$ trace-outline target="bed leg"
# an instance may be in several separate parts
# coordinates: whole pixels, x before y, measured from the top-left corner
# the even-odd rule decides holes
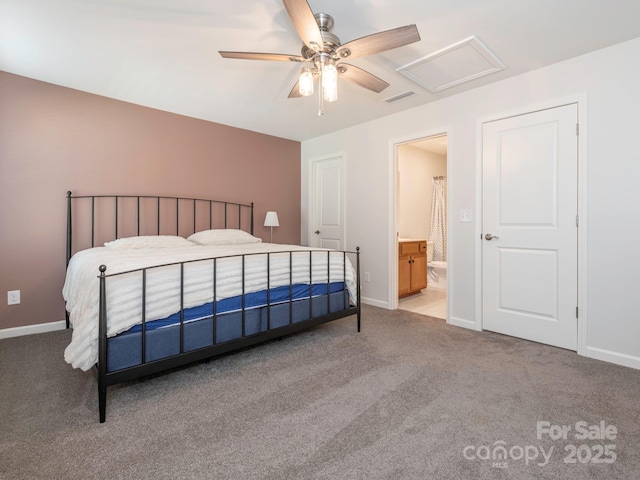
[[[68,329],[70,328],[70,324],[69,313],[68,311],[64,312],[66,313],[66,329]]]
[[[100,423],[104,423],[106,419],[106,404],[107,390],[106,381],[99,379],[98,382],[98,389],[99,411]]]

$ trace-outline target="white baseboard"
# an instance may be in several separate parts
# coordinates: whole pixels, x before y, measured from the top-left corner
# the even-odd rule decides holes
[[[592,347],[587,347],[584,356],[587,357],[635,369],[640,369],[640,358],[634,356]]]
[[[389,303],[378,300],[371,298],[362,297],[361,300],[363,304],[365,304],[389,310]]]
[[[478,329],[475,322],[457,317],[450,317],[447,323],[451,325],[463,328],[465,328],[473,330],[478,330]]]
[[[66,328],[66,320],[61,321],[18,327],[4,329],[0,329],[0,339],[10,338],[15,337],[34,334],[43,333],[54,331],[63,330]]]

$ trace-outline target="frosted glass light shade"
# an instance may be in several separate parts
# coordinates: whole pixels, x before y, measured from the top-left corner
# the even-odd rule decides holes
[[[298,84],[300,96],[309,96],[313,95],[314,89],[314,83],[313,76],[309,68],[303,68],[303,69],[300,75]]]
[[[325,101],[332,102],[337,100],[337,77],[338,73],[334,62],[331,61],[326,63],[323,67],[322,75],[323,89],[323,95]]]

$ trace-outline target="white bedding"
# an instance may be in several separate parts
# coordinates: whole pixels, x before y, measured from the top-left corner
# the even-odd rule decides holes
[[[89,369],[98,361],[99,265],[107,265],[106,275],[174,262],[183,262],[197,259],[254,253],[295,251],[292,261],[293,283],[309,283],[309,248],[300,246],[257,243],[242,245],[185,247],[179,248],[120,250],[101,247],[80,251],[72,257],[67,270],[63,293],[73,330],[72,340],[65,352],[65,360],[75,368]],[[110,277],[106,279],[108,333],[110,337],[127,330],[142,321],[142,273],[136,272]],[[146,290],[146,322],[163,318],[180,311],[180,265],[154,268],[147,271]],[[184,308],[194,307],[213,301],[213,260],[184,264]],[[218,258],[216,273],[216,299],[218,300],[242,294],[241,257]],[[245,293],[267,289],[267,255],[245,256]],[[289,253],[271,255],[270,288],[289,284]],[[314,283],[327,282],[327,251],[313,253],[312,275]],[[344,281],[343,252],[330,252],[330,281]],[[347,257],[346,283],[351,299],[355,301],[355,273]]]

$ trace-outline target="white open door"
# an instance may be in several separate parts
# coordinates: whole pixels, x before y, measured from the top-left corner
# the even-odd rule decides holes
[[[312,200],[311,210],[313,217],[310,224],[312,228],[311,234],[309,238],[310,246],[340,250],[344,250],[344,205],[343,182],[343,163],[342,156],[328,159],[314,161],[312,165]]]
[[[571,104],[483,124],[483,192],[482,247],[483,329],[573,350],[577,349],[577,280],[578,276],[577,227],[578,170],[577,105]]]

